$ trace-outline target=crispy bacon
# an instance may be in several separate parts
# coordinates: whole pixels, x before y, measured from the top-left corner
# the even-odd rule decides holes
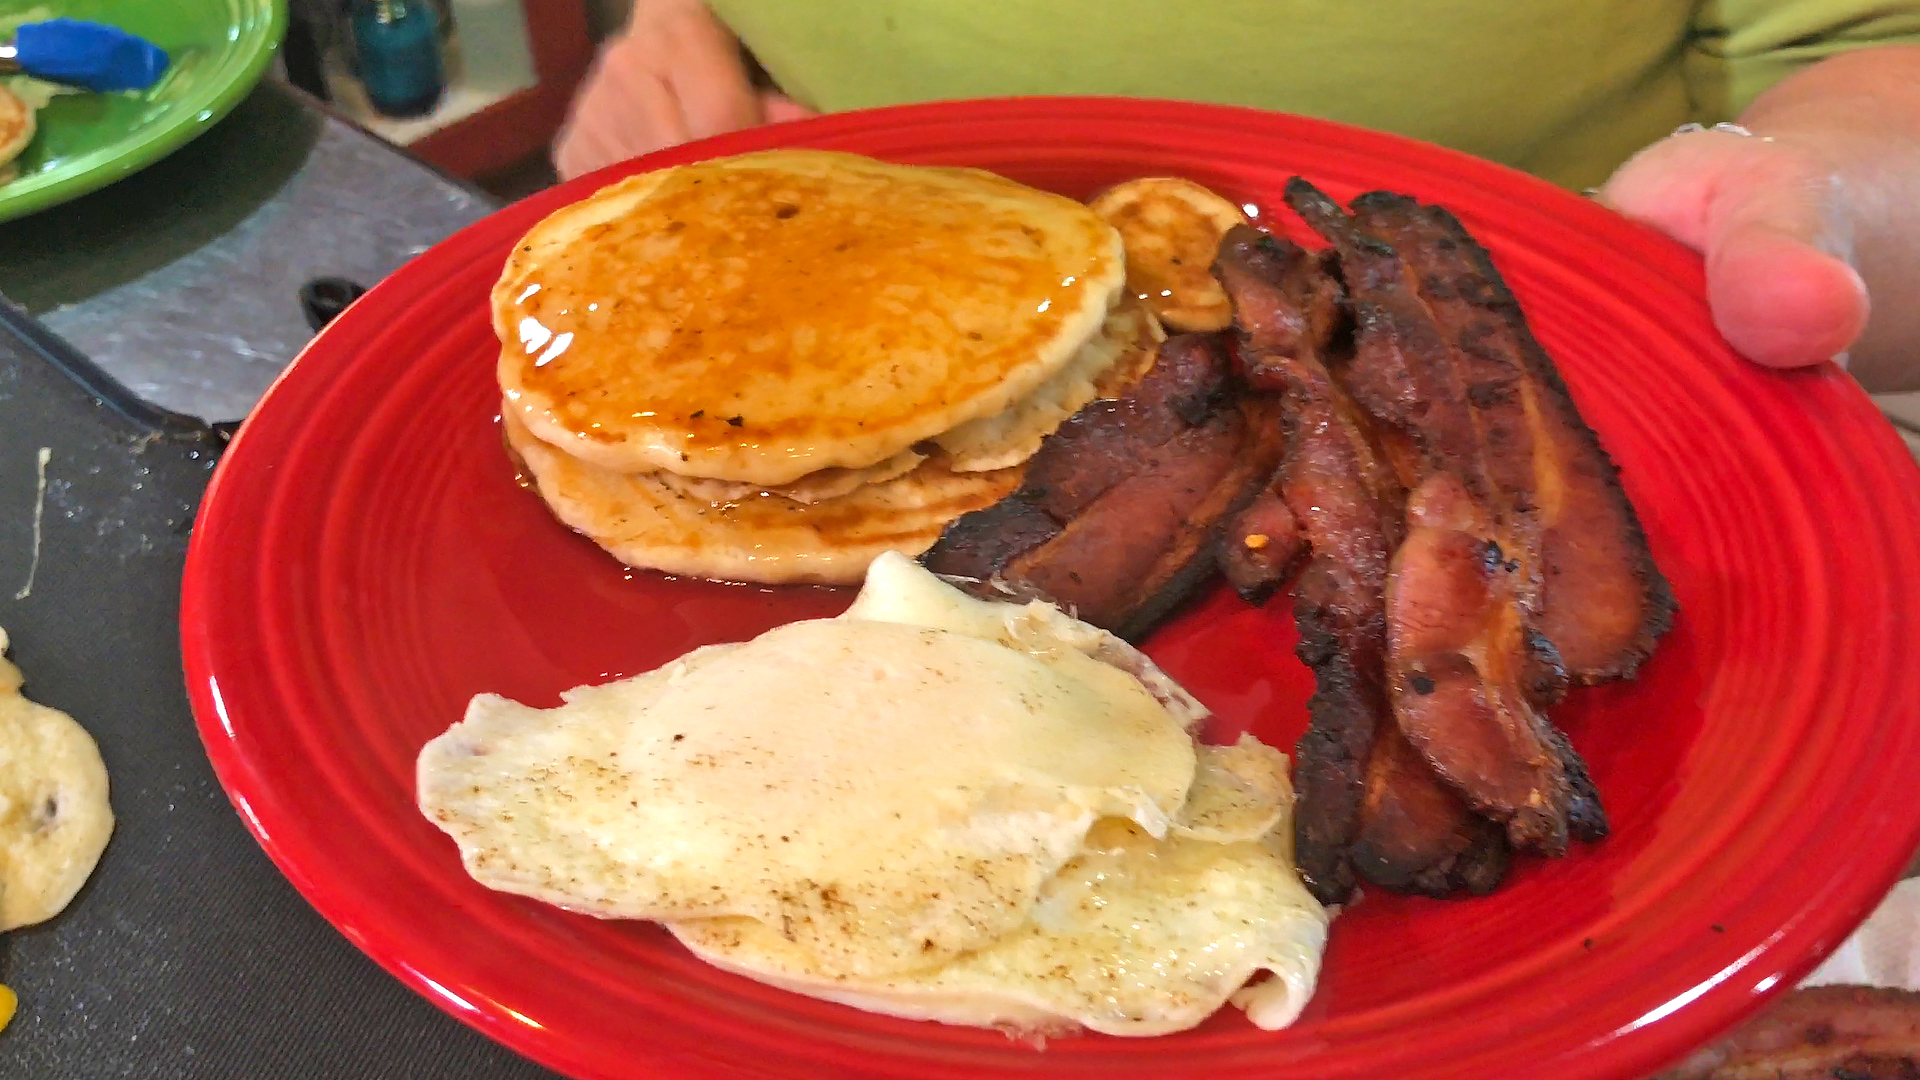
[[[1262,603],[1296,571],[1307,551],[1296,520],[1280,492],[1275,487],[1267,487],[1258,492],[1244,509],[1230,518],[1223,528],[1219,559],[1221,571],[1242,598],[1253,603]]]
[[[1384,687],[1372,664],[1380,655],[1366,651],[1373,630],[1353,623],[1351,598],[1345,594],[1350,577],[1332,558],[1314,556],[1295,582],[1295,616],[1300,638],[1295,655],[1315,673],[1315,691],[1308,703],[1309,724],[1294,748],[1293,783],[1297,796],[1294,817],[1296,863],[1306,886],[1323,904],[1347,902],[1359,882],[1351,851],[1360,831],[1375,741],[1386,706]]]
[[[1308,729],[1295,748],[1296,855],[1311,890],[1326,903],[1347,902],[1360,880],[1435,896],[1496,887],[1515,847],[1551,855],[1608,832],[1598,792],[1570,741],[1543,713],[1573,686],[1630,676],[1671,621],[1673,604],[1614,471],[1482,249],[1444,212],[1388,192],[1360,196],[1350,213],[1301,180],[1293,182],[1286,201],[1333,246],[1321,255],[1245,226],[1227,233],[1214,268],[1236,312],[1227,337],[1176,337],[1124,398],[1088,406],[1046,441],[1014,497],[954,523],[926,559],[934,570],[1065,603],[1090,621],[1136,638],[1217,565],[1245,598],[1261,601],[1301,566],[1293,598],[1300,657],[1316,674]]]
[[[1018,594],[1042,596],[1071,609],[1088,622],[1137,639],[1214,571],[1220,523],[1250,499],[1274,468],[1283,436],[1276,399],[1244,393],[1230,377],[1229,361],[1215,336],[1188,335],[1166,341],[1153,367],[1120,399],[1095,401],[1065,422],[1031,460],[1021,489],[1005,501],[955,521],[924,560],[937,573],[969,578]]]
[[[1527,639],[1515,588],[1516,571],[1450,472],[1429,476],[1410,501],[1408,537],[1396,556],[1386,596],[1388,628],[1388,684],[1399,728],[1435,769],[1479,810],[1509,823],[1509,837],[1517,844],[1557,856],[1567,849],[1571,792],[1562,745],[1549,734],[1551,724],[1532,704],[1541,677],[1515,669],[1517,664],[1560,674]]]
[[[1359,815],[1359,827],[1349,855],[1355,868],[1363,878],[1394,890],[1444,897],[1462,889],[1479,896],[1492,892],[1504,877],[1509,861],[1509,847],[1504,832],[1476,814],[1434,771],[1389,718],[1377,731]]]
[[[1546,606],[1543,569],[1546,521],[1539,488],[1566,494],[1548,402],[1551,393],[1519,354],[1526,330],[1514,308],[1510,325],[1486,297],[1507,294],[1460,252],[1478,248],[1452,218],[1400,196],[1377,192],[1357,199],[1352,217],[1312,186],[1296,179],[1287,189],[1288,203],[1339,252],[1356,318],[1354,362],[1343,372],[1356,400],[1409,450],[1395,459],[1413,490],[1408,543],[1398,556],[1387,598],[1389,693],[1400,728],[1437,771],[1478,810],[1503,822],[1514,845],[1556,856],[1566,850],[1579,802],[1582,835],[1605,831],[1596,802],[1572,780],[1586,771],[1569,744],[1539,710],[1559,697],[1566,682],[1561,657],[1540,625]]]
[[[1238,300],[1248,308],[1238,316],[1241,326],[1259,326],[1258,348],[1237,351],[1240,377],[1255,390],[1284,395],[1295,380],[1289,373],[1305,365],[1317,365],[1344,329],[1343,297],[1337,278],[1329,271],[1330,264],[1294,245],[1273,245],[1260,256],[1270,262],[1256,287],[1242,287]],[[1224,528],[1220,563],[1224,574],[1244,600],[1262,602],[1298,568],[1307,550],[1294,513],[1289,509],[1277,481],[1257,494]],[[1248,230],[1240,235],[1240,243],[1258,239]]]
[[[1402,280],[1448,347],[1455,390],[1464,395],[1479,451],[1477,458],[1455,458],[1475,497],[1485,499],[1514,536],[1533,623],[1557,650],[1573,682],[1582,686],[1631,676],[1671,623],[1675,608],[1671,589],[1651,558],[1641,525],[1598,438],[1582,417],[1549,357],[1532,336],[1517,302],[1483,249],[1451,214],[1400,195],[1376,191],[1353,201],[1355,230],[1388,244],[1406,268]],[[1417,378],[1445,381],[1445,374],[1413,372]],[[1408,324],[1395,314],[1396,330]]]
[[[1290,437],[1268,495],[1287,506],[1312,554],[1295,587],[1295,615],[1301,637],[1298,655],[1316,674],[1316,691],[1309,703],[1310,726],[1296,747],[1296,854],[1308,886],[1326,903],[1347,901],[1360,873],[1388,886],[1442,894],[1459,887],[1491,888],[1504,870],[1505,850],[1405,743],[1393,725],[1385,684],[1386,634],[1384,593],[1392,554],[1401,537],[1404,494],[1366,421],[1327,369],[1338,334],[1334,320],[1312,318],[1311,310],[1338,289],[1322,261],[1285,241],[1245,227],[1229,232],[1221,246],[1215,269],[1235,307],[1236,353],[1250,383],[1284,391]]]
[[[1920,992],[1852,986],[1826,986],[1789,991],[1733,1034],[1695,1053],[1680,1065],[1662,1075],[1658,1080],[1920,1080]]]

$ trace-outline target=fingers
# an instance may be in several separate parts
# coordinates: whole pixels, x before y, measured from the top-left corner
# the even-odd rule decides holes
[[[570,107],[569,117],[555,141],[554,158],[557,174],[565,180],[622,160],[688,139],[688,133],[677,104],[658,71],[643,25],[633,25],[605,46],[584,79]]]
[[[734,38],[699,0],[638,0],[628,27],[602,49],[571,104],[569,117],[554,145],[555,170],[564,180],[617,162],[694,139],[754,126],[764,121],[761,100],[751,87]]]
[[[1667,139],[1642,150],[1617,170],[1595,196],[1596,201],[1655,228],[1697,251],[1704,251],[1710,210],[1721,170],[1713,165],[1715,154],[1701,143],[1709,139],[1722,142],[1740,137],[1718,133],[1705,133],[1694,136]]]
[[[673,96],[660,76],[644,71],[622,71],[593,86],[577,100],[574,114],[555,142],[555,171],[564,180],[689,139],[689,132]]]
[[[1673,138],[1651,147],[1622,167],[1600,193],[1601,201],[1682,241],[1705,255],[1710,303],[1718,329],[1736,350],[1758,363],[1782,368],[1820,364],[1842,353],[1865,329],[1869,307],[1865,284],[1850,264],[1851,244],[1845,229],[1844,195],[1821,160],[1790,145],[1714,131]]]
[[[1779,189],[1739,191],[1736,183],[1736,194],[1726,200],[1729,204],[1710,228],[1707,248],[1709,297],[1718,327],[1737,351],[1760,364],[1778,367],[1810,366],[1842,354],[1864,331],[1869,311],[1868,292],[1860,276],[1845,260],[1822,249],[1818,236],[1817,197]]]
[[[695,3],[660,27],[659,51],[664,80],[677,101],[686,126],[692,138],[702,138],[758,125],[762,121],[761,106],[741,59],[738,40],[701,4]]]
[[[819,115],[816,111],[780,93],[774,92],[763,92],[760,97],[763,118],[766,123],[775,123],[809,118]]]

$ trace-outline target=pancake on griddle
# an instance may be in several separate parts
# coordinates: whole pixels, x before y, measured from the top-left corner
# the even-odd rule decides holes
[[[35,110],[19,97],[4,86],[0,86],[0,174],[11,174],[11,161],[21,153],[34,137],[36,130]]]
[[[996,415],[1042,387],[1072,361],[1117,300],[1126,271],[1118,233],[1082,204],[979,171],[905,167],[845,154],[789,149],[666,168],[624,180],[544,219],[515,248],[493,293],[493,321],[504,344],[498,379],[511,409],[532,434],[582,461],[627,474],[652,471],[777,487],[828,468],[866,469],[969,421]]]

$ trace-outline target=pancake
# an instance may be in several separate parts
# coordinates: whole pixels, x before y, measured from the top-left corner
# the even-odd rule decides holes
[[[518,245],[493,292],[494,327],[506,345],[497,375],[513,412],[536,436],[583,461],[622,473],[659,471],[773,487],[828,468],[864,469],[971,420],[996,414],[1033,393],[1072,361],[1118,298],[1126,270],[1118,232],[1080,203],[979,171],[911,168],[844,154],[790,149],[667,168],[621,181],[544,219]]]
[[[10,164],[25,148],[32,139],[36,131],[35,110],[4,86],[0,84],[0,170]]]
[[[1123,295],[1118,305],[1108,313],[1100,332],[1083,344],[1069,364],[1037,390],[1000,413],[968,422],[929,440],[934,448],[945,452],[949,468],[958,473],[1004,469],[1025,462],[1063,421],[1095,398],[1117,397],[1150,367],[1166,335],[1150,310],[1138,299]],[[862,485],[894,479],[914,469],[928,455],[910,449],[865,469],[831,468],[807,475],[790,484],[768,488],[746,483],[682,476],[666,470],[653,473],[662,483],[687,496],[709,502],[737,501],[764,493],[808,504],[850,493]]]
[[[1083,406],[1097,398],[1117,396],[1150,367],[1165,336],[1152,312],[1139,300],[1125,296],[1104,321],[1101,331],[1083,345],[1069,364],[1035,391],[1000,413],[977,419],[934,437],[931,441],[947,453],[955,470],[965,472],[998,469],[1020,464],[1037,452],[1043,440]]]
[[[903,476],[808,506],[771,495],[718,505],[683,495],[651,473],[623,474],[581,461],[534,437],[511,409],[502,409],[506,440],[554,515],[628,565],[701,578],[768,583],[850,584],[859,582],[871,561],[886,550],[914,557],[931,547],[950,520],[999,501],[1018,486],[1020,469],[956,474],[940,459],[928,460]]]
[[[1097,196],[1089,206],[1121,233],[1126,252],[1127,292],[1145,301],[1168,327],[1180,332],[1207,332],[1225,329],[1232,321],[1232,305],[1211,269],[1223,235],[1235,226],[1249,224],[1241,207],[1199,184],[1181,178],[1151,177],[1122,182]]]
[[[764,494],[776,496],[802,504],[812,504],[852,493],[864,485],[888,481],[909,473],[926,460],[927,455],[909,449],[875,465],[862,469],[832,468],[809,474],[790,484],[769,488],[741,482],[682,476],[668,471],[658,471],[650,474],[671,489],[690,498],[712,503],[738,501]]]
[[[28,700],[21,693],[23,675],[4,655],[9,636],[0,628],[0,932],[45,921],[65,909],[90,876],[111,836],[113,825],[108,776],[96,743],[83,727],[67,714]]]

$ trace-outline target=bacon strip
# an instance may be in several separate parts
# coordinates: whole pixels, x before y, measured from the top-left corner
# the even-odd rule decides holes
[[[1389,718],[1378,728],[1360,812],[1360,825],[1349,855],[1360,877],[1391,889],[1443,898],[1462,889],[1479,896],[1492,892],[1503,879],[1509,864],[1509,845],[1502,830],[1475,814],[1436,773]]]
[[[1223,528],[1219,557],[1220,569],[1241,598],[1251,603],[1262,603],[1298,569],[1307,553],[1307,548],[1298,523],[1277,488],[1267,487],[1256,493],[1248,506],[1230,518]]]
[[[1344,374],[1357,402],[1400,441],[1402,478],[1413,490],[1407,543],[1396,559],[1387,599],[1389,694],[1402,733],[1475,809],[1503,822],[1514,845],[1554,856],[1565,852],[1571,834],[1588,839],[1604,832],[1604,817],[1572,747],[1539,710],[1564,692],[1567,670],[1545,631],[1547,527],[1558,523],[1571,488],[1561,451],[1572,442],[1551,423],[1562,413],[1549,402],[1565,389],[1546,385],[1522,355],[1522,342],[1538,353],[1505,291],[1473,242],[1450,216],[1388,192],[1361,196],[1351,217],[1324,194],[1298,178],[1287,188],[1287,202],[1338,250],[1356,316],[1355,358]],[[1632,559],[1621,569],[1644,602],[1649,592]],[[1576,611],[1555,618],[1563,633],[1586,626]],[[1604,629],[1615,621],[1604,611],[1595,621]]]
[[[1789,991],[1728,1037],[1699,1051],[1657,1080],[1920,1080],[1920,992],[1850,986],[1825,986]]]
[[[1030,461],[1021,489],[1004,501],[955,521],[923,560],[935,572],[991,583],[991,588],[1048,598],[1094,624],[1136,640],[1214,572],[1219,526],[1260,488],[1278,460],[1282,437],[1277,398],[1245,394],[1231,377],[1228,359],[1214,336],[1188,335],[1166,341],[1153,367],[1119,399],[1095,401],[1067,420]]]
[[[1258,348],[1238,352],[1241,378],[1257,391],[1285,395],[1294,380],[1288,372],[1311,369],[1345,328],[1344,296],[1327,260],[1320,260],[1294,245],[1276,245],[1261,254],[1271,264],[1251,282],[1244,282],[1239,301],[1248,308],[1240,317],[1240,324],[1259,326]],[[1260,604],[1300,567],[1308,549],[1297,519],[1289,508],[1277,482],[1256,494],[1248,506],[1225,523],[1220,558],[1221,570],[1243,599]],[[1252,239],[1250,230],[1240,238],[1243,245]]]
[[[1632,676],[1671,623],[1676,607],[1670,586],[1653,561],[1640,523],[1598,438],[1584,420],[1550,359],[1530,333],[1521,309],[1483,249],[1450,213],[1393,193],[1375,192],[1354,200],[1354,227],[1390,245],[1403,261],[1427,313],[1448,344],[1453,367],[1476,426],[1482,493],[1514,532],[1534,623],[1558,651],[1574,684],[1587,685]]]
[[[1437,472],[1423,482],[1410,503],[1408,538],[1396,557],[1385,600],[1389,627],[1388,680],[1399,728],[1435,769],[1479,810],[1506,822],[1512,842],[1555,856],[1567,850],[1572,796],[1563,743],[1554,738],[1550,722],[1533,705],[1536,687],[1563,682],[1548,650],[1529,640],[1517,595],[1515,566],[1489,536],[1496,534],[1450,472]]]
[[[1279,500],[1298,524],[1311,555],[1295,586],[1295,617],[1301,634],[1298,656],[1316,673],[1316,691],[1309,703],[1310,725],[1296,747],[1296,857],[1309,887],[1324,903],[1348,900],[1360,874],[1387,886],[1443,894],[1462,886],[1489,890],[1504,871],[1505,849],[1405,743],[1394,724],[1387,697],[1385,596],[1390,562],[1401,537],[1404,493],[1362,414],[1328,371],[1329,350],[1337,336],[1337,322],[1309,315],[1339,291],[1322,261],[1285,241],[1243,226],[1225,236],[1214,268],[1235,306],[1235,344],[1243,375],[1251,385],[1285,393],[1288,442],[1273,483],[1261,500]]]

